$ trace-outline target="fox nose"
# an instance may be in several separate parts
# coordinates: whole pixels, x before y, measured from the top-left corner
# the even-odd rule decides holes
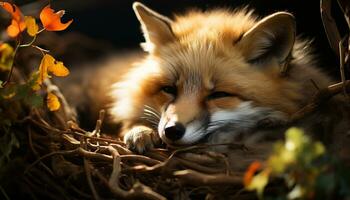
[[[176,123],[166,127],[164,131],[165,131],[165,136],[172,141],[175,141],[180,139],[184,134],[186,130],[186,128],[180,123]]]

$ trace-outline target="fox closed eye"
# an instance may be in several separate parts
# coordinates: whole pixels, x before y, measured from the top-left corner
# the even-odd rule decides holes
[[[235,95],[222,91],[215,91],[217,92],[212,92],[209,96],[208,94],[208,98],[207,96],[208,100],[219,99],[217,98],[231,97]]]
[[[161,92],[162,91],[175,97],[177,94],[177,88],[174,86],[165,86],[161,88]]]

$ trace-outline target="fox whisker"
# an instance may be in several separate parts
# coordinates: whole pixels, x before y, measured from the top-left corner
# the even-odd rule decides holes
[[[159,120],[161,118],[159,116],[154,113],[145,111],[143,114],[145,116]]]
[[[145,105],[144,112],[152,113],[153,114],[157,116],[158,116],[159,119],[161,115],[160,115],[159,111],[158,111],[152,107],[147,105]]]
[[[145,108],[144,113],[146,114],[147,113],[157,117],[157,118],[161,118],[160,117],[157,113],[152,112],[154,111],[146,110]]]
[[[158,126],[160,120],[157,118],[150,116],[141,116],[140,118],[145,120],[149,122],[151,122],[156,125]]]
[[[158,125],[160,120],[160,116],[159,112],[152,107],[147,105],[145,105],[144,108],[143,116],[140,117],[140,118],[145,120],[150,123],[151,126],[156,129],[158,128]]]

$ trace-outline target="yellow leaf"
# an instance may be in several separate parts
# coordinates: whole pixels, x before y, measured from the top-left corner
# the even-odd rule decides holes
[[[39,90],[41,87],[37,82],[31,87],[34,91],[35,91]]]
[[[47,70],[56,76],[67,76],[69,74],[69,70],[64,66],[63,62],[58,61],[54,61],[54,65],[50,65]]]
[[[34,37],[37,33],[39,28],[37,24],[36,23],[35,18],[34,18],[30,16],[26,16],[25,19],[25,23],[27,28],[27,32],[30,36]]]
[[[17,92],[19,92],[18,87],[15,87],[18,85],[14,85],[15,84],[11,85],[6,86],[8,87],[3,87],[0,91],[0,99],[11,99],[17,95]]]
[[[297,128],[289,128],[285,134],[286,136],[286,141],[285,146],[287,150],[292,151],[303,148],[305,144],[306,144],[309,142],[309,138],[305,136],[303,131],[301,129]]]
[[[305,199],[305,192],[306,194],[305,188],[304,188],[300,185],[296,185],[288,194],[288,196],[287,194],[288,199],[303,199],[303,196]]]
[[[321,142],[316,142],[314,143],[314,147],[315,151],[314,149],[315,156],[317,156],[321,155],[325,153],[325,148]]]
[[[56,76],[66,76],[69,74],[69,70],[64,66],[63,62],[57,61],[51,55],[47,54],[45,54],[41,61],[41,63],[39,67],[39,73],[38,84],[41,85],[46,78],[51,78],[48,73],[50,72]]]
[[[57,96],[50,92],[49,94],[48,92],[47,99],[47,106],[50,111],[55,111],[59,109],[60,108],[60,104],[59,100]]]
[[[42,59],[39,67],[39,77],[37,82],[40,86],[46,78],[49,78],[48,71],[48,66],[53,65],[54,61],[55,61],[53,57],[48,54],[45,54]]]
[[[6,99],[10,99],[16,95],[16,92],[11,92],[11,93],[3,95],[3,98]]]
[[[263,195],[264,188],[265,188],[268,183],[270,171],[269,170],[265,170],[261,172],[253,177],[249,185],[248,184],[245,188],[250,191],[255,190],[256,190],[257,194],[259,199],[262,199]]]
[[[0,44],[0,70],[9,71],[11,68],[13,60],[14,53],[14,49],[8,44],[6,43],[2,43],[4,44]]]

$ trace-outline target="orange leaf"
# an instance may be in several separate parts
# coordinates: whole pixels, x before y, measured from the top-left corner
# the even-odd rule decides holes
[[[6,2],[0,2],[0,6],[2,6],[5,10],[11,14],[12,18],[18,22],[21,21],[22,14],[19,8],[14,4],[13,4]]]
[[[11,22],[11,23],[7,28],[7,33],[10,37],[14,38],[18,36],[18,34],[22,32],[26,27],[26,24],[22,21],[19,22],[13,19]]]
[[[71,20],[66,23],[62,23],[61,21],[61,17],[64,15],[65,11],[63,10],[59,11],[55,13],[53,9],[50,8],[50,5],[49,5],[44,8],[43,9],[40,14],[40,19],[45,29],[49,31],[61,31],[66,29],[73,21],[74,20]]]
[[[21,33],[26,27],[26,26],[23,20],[23,16],[22,13],[18,7],[14,4],[13,4],[6,2],[0,2],[0,6],[4,8],[5,10],[11,14],[12,18],[11,24],[7,27],[7,32],[10,37],[17,37],[19,33]]]
[[[60,103],[58,97],[54,94],[50,92],[49,94],[48,92],[47,99],[47,106],[50,111],[55,111],[59,109],[60,107]]]
[[[250,165],[245,173],[243,180],[244,185],[247,186],[251,183],[252,179],[255,174],[262,166],[261,162],[255,161],[254,162],[250,164]]]

